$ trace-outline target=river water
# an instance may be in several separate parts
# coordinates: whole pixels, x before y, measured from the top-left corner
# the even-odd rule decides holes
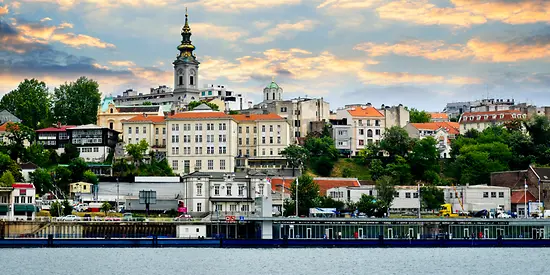
[[[0,274],[6,275],[17,274],[38,274],[42,275],[59,274],[67,275],[74,274],[88,274],[92,275],[109,274],[130,274],[134,275],[147,274],[187,274],[191,275],[212,274],[233,274],[237,275],[256,274],[329,274],[333,275],[340,274],[446,274],[453,275],[482,274],[508,274],[512,275],[543,274],[550,274],[550,249],[509,248],[394,248],[328,249],[324,248],[314,249],[231,249],[209,248],[52,248],[39,248],[37,249],[0,249]]]

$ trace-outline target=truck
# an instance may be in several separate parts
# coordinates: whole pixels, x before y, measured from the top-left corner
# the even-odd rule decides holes
[[[439,216],[448,217],[459,217],[459,214],[453,212],[452,205],[450,204],[443,204],[442,206],[441,204],[441,208],[439,212]]]

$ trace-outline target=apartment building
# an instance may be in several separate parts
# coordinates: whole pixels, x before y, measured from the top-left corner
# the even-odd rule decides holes
[[[241,114],[230,116],[238,123],[237,140],[237,162],[236,164],[238,168],[249,168],[253,169],[260,168],[283,168],[286,164],[286,160],[281,154],[282,150],[292,143],[291,138],[290,126],[287,120],[276,114]]]
[[[477,112],[469,112],[462,114],[459,120],[460,128],[460,134],[464,134],[470,130],[474,129],[478,131],[482,131],[487,128],[496,125],[503,125],[504,123],[518,119],[526,119],[527,115],[522,113],[520,110],[503,110],[501,111]]]
[[[120,106],[115,104],[112,97],[105,97],[103,101],[99,107],[97,117],[97,125],[103,127],[111,129],[121,133],[124,135],[124,130],[122,124],[122,120],[127,120],[136,116],[144,114],[151,116],[163,116],[164,114],[162,106],[151,105],[145,106]]]
[[[66,129],[69,135],[71,144],[77,147],[81,158],[88,162],[103,162],[107,159],[109,154],[114,150],[118,141],[119,132],[112,129],[91,124],[68,128]]]
[[[163,116],[151,116],[146,114],[142,114],[122,121],[124,134],[123,138],[124,144],[138,144],[141,140],[145,140],[149,145],[151,150],[159,152],[166,152],[167,138],[167,131],[165,117]]]
[[[459,124],[455,122],[432,122],[428,123],[410,123],[406,125],[404,129],[405,129],[411,138],[422,139],[429,136],[434,138],[437,142],[436,148],[437,146],[441,158],[449,158],[451,149],[451,141],[456,138],[459,133]]]
[[[62,154],[66,145],[70,143],[70,138],[67,129],[70,128],[77,127],[74,125],[63,125],[59,124],[55,126],[37,130],[35,131],[36,135],[36,139],[37,143],[43,145],[45,149],[54,149],[58,154]]]
[[[383,137],[385,126],[385,118],[383,114],[375,108],[371,106],[364,106],[360,107],[352,107],[348,109],[341,109],[337,111],[337,118],[346,120],[347,124],[333,124],[333,133],[336,144],[336,148],[340,150],[348,150],[352,155],[356,155],[358,151],[359,151],[369,144],[378,144]]]
[[[235,157],[237,154],[236,138],[237,140],[237,123],[232,117],[222,112],[218,112],[214,111],[205,104],[201,104],[192,111],[177,113],[166,118],[167,140],[167,158],[169,163],[176,174],[188,174],[195,171],[208,172],[233,172],[235,169]]]

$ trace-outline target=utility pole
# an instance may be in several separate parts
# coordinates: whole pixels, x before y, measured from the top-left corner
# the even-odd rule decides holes
[[[116,207],[116,211],[119,212],[119,179],[117,176],[117,194]]]
[[[421,194],[420,183],[418,183],[418,191],[417,189],[419,202],[418,209],[418,217],[420,220],[421,216]]]
[[[299,213],[298,211],[299,209],[298,204],[299,206],[298,201],[298,195],[299,191],[298,186],[299,182],[297,177],[296,180],[296,184],[295,188],[296,196],[295,205],[296,203],[296,217],[299,217]]]
[[[528,209],[527,208],[527,199],[526,195],[528,186],[527,183],[527,179],[525,179],[524,182],[524,206],[525,218],[529,217],[528,216],[528,212],[527,214]]]

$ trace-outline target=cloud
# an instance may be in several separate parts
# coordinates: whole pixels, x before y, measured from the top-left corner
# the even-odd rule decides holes
[[[201,33],[208,34],[207,38],[208,37],[217,38],[232,42],[240,39],[248,35],[248,32],[231,27],[223,26],[218,26],[213,24],[205,23],[193,23],[191,27],[193,32],[197,33]]]
[[[325,0],[325,1],[317,6],[317,8],[330,8],[349,9],[368,8],[373,6],[382,2],[382,0]]]
[[[550,23],[550,1],[544,0],[492,0],[488,1],[466,0],[451,0],[450,3],[455,7],[439,7],[431,3],[427,0],[401,0],[391,2],[376,9],[381,19],[410,22],[422,25],[447,25],[459,27],[470,27],[473,25],[483,24],[489,21],[498,21],[510,24],[527,24],[541,22]]]
[[[482,83],[481,79],[467,77],[453,76],[446,77],[442,76],[425,74],[416,74],[405,72],[383,72],[361,71],[357,74],[360,80],[365,84],[379,85],[384,86],[400,84],[440,84],[445,83],[458,85],[473,84]]]
[[[270,21],[256,21],[252,23],[254,24],[254,25],[257,29],[261,30],[264,29],[268,27],[272,24]]]
[[[126,6],[136,7],[153,6],[164,6],[178,3],[177,0],[114,0],[52,0],[22,0],[23,2],[32,3],[48,3],[46,4],[54,3],[58,5],[62,10],[66,10],[74,8],[78,4],[82,3],[90,5],[101,8],[114,8]]]
[[[0,16],[4,15],[9,13],[9,10],[7,5],[3,6],[0,6]]]
[[[109,61],[109,65],[110,64],[114,66],[121,67],[134,67],[136,64],[134,62],[130,61]]]
[[[246,42],[252,44],[264,44],[275,40],[280,37],[290,38],[296,35],[297,32],[311,31],[320,23],[313,20],[302,20],[294,23],[281,23],[270,29],[266,30],[262,36],[247,39]]]
[[[35,43],[46,44],[50,42],[58,42],[74,48],[80,48],[84,46],[99,48],[115,48],[115,45],[102,41],[98,38],[87,35],[61,32],[65,29],[72,28],[74,27],[71,23],[64,22],[57,26],[48,25],[44,25],[40,23],[14,23],[15,28],[16,28],[21,36],[25,39],[33,40]]]
[[[40,22],[43,22],[49,21],[53,20],[49,17],[46,17],[40,20]]]
[[[440,8],[426,0],[402,0],[389,3],[376,9],[381,19],[411,22],[416,24],[425,25],[450,25],[464,27],[468,27],[472,25],[483,24],[487,22],[487,19],[483,16],[467,10],[458,9],[450,7],[448,8]]]
[[[518,62],[530,60],[548,59],[550,56],[550,36],[546,37],[542,36],[520,38],[518,41],[502,42],[491,42],[483,41],[477,38],[471,39],[465,44],[446,44],[443,40],[435,41],[429,41],[409,40],[403,41],[393,44],[386,43],[380,44],[369,42],[356,45],[353,49],[363,51],[374,57],[379,56],[383,56],[392,54],[404,56],[420,57],[432,60],[454,60],[471,59],[482,62]]]
[[[208,10],[212,11],[221,12],[237,12],[241,10],[248,10],[264,8],[270,8],[285,5],[294,5],[299,4],[303,1],[299,0],[199,0],[194,3],[202,6]]]

